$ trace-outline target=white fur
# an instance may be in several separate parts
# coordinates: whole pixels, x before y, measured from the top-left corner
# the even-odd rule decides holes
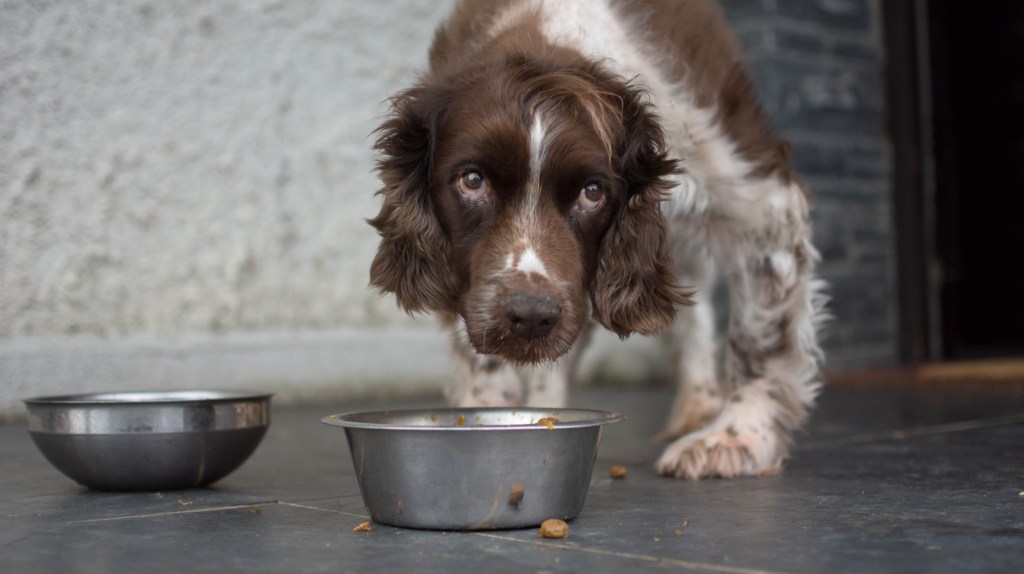
[[[507,365],[502,365],[492,370],[491,359],[474,352],[468,339],[465,323],[460,319],[453,330],[452,341],[452,354],[455,365],[455,372],[453,377],[447,380],[444,390],[446,401],[451,405],[461,407],[507,406],[523,404],[525,396],[523,383],[515,369]]]
[[[506,364],[495,366],[489,358],[478,354],[473,351],[467,336],[464,322],[460,319],[453,332],[452,343],[452,354],[456,369],[455,375],[447,381],[444,391],[447,404],[460,407],[490,407],[507,406],[560,407],[565,405],[568,395],[570,377],[584,345],[577,345],[569,354],[555,362],[541,364],[526,368],[521,372]],[[580,338],[586,339],[586,332]]]
[[[545,278],[550,278],[547,269],[535,250],[531,247],[527,247],[523,252],[515,268],[518,271],[525,274],[535,274]]]
[[[541,111],[536,111],[529,132],[528,142],[530,162],[529,167],[530,173],[526,199],[514,221],[515,232],[522,242],[507,257],[503,271],[513,270],[526,274],[535,274],[546,279],[552,278],[541,257],[531,244],[530,238],[538,231],[534,227],[538,222],[537,211],[540,200],[541,190],[540,177],[547,154],[550,138],[555,136],[549,129]]]
[[[530,195],[530,203],[531,207],[536,208],[540,193],[540,178],[547,150],[547,129],[540,113],[535,113],[532,125],[530,129],[530,136],[529,140],[530,150],[530,177],[531,187],[529,191]]]
[[[676,323],[672,333],[678,391],[666,426],[662,438],[674,438],[703,427],[716,418],[722,409],[724,391],[720,387],[716,358],[718,354],[715,343],[715,317],[709,300],[713,285],[714,267],[706,249],[692,240],[680,238],[682,245],[677,254],[678,263],[684,271],[678,278],[681,284],[704,286],[693,296],[695,306],[678,310]]]
[[[526,384],[527,392],[526,407],[550,407],[554,405],[565,405],[568,398],[569,384],[569,369],[570,361],[564,359],[554,363],[537,365],[532,370]]]
[[[692,479],[708,476],[731,478],[736,476],[773,474],[780,469],[786,451],[785,436],[780,436],[776,428],[776,420],[781,416],[779,403],[770,397],[771,383],[759,380],[738,389],[726,404],[721,414],[707,427],[683,436],[668,446],[657,463],[658,471],[663,474]]]

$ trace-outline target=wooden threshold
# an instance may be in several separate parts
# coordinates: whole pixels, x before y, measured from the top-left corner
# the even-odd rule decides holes
[[[871,369],[867,370],[826,372],[824,378],[827,385],[893,385],[955,383],[1014,383],[1024,385],[1024,357],[997,359],[925,363],[917,365],[887,369]]]

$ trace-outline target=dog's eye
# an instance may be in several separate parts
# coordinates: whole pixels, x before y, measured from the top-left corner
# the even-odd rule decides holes
[[[586,185],[581,191],[576,203],[576,207],[579,211],[584,212],[592,211],[601,205],[604,199],[605,191],[599,183],[591,182]]]
[[[479,201],[483,199],[487,196],[489,186],[487,181],[478,171],[467,171],[460,176],[457,182],[458,191],[462,195],[464,199],[471,201]]]

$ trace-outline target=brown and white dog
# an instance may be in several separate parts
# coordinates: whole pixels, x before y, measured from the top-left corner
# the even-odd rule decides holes
[[[434,37],[429,70],[417,84],[393,98],[392,113],[377,132],[383,207],[371,221],[382,237],[371,271],[371,284],[394,295],[404,310],[437,312],[452,331],[458,375],[445,391],[450,404],[461,406],[508,405],[563,406],[570,376],[592,320],[621,336],[673,331],[679,392],[665,434],[673,439],[656,464],[659,473],[681,477],[757,475],[777,471],[787,454],[790,433],[803,422],[819,388],[817,330],[824,298],[812,272],[817,255],[809,240],[808,195],[791,169],[787,145],[779,140],[759,107],[736,41],[716,4],[706,0],[472,0],[462,2]],[[709,294],[716,269],[727,281],[731,303],[727,344],[717,353]]]

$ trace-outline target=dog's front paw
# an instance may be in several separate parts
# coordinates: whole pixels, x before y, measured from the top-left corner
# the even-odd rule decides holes
[[[709,427],[685,435],[669,445],[656,464],[659,474],[694,480],[707,477],[731,478],[741,476],[764,476],[778,473],[788,453],[789,440],[785,428],[778,423],[778,406],[760,386],[755,384],[737,391],[717,419]]]
[[[693,392],[681,393],[677,396],[666,427],[657,437],[659,441],[666,442],[676,439],[687,434],[709,426],[721,412],[723,407],[723,400],[717,390],[710,391],[702,387]]]
[[[778,473],[788,450],[781,441],[729,428],[723,431],[710,432],[700,431],[684,436],[668,446],[657,462],[657,471],[663,475],[693,480],[701,478],[731,478],[741,476],[766,476]]]

